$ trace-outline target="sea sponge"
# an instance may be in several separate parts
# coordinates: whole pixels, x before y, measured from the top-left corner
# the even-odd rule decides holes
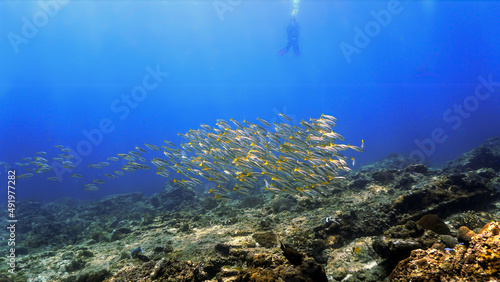
[[[472,237],[476,235],[474,232],[465,226],[461,226],[457,231],[457,237],[459,241],[460,242],[469,243],[472,239]]]

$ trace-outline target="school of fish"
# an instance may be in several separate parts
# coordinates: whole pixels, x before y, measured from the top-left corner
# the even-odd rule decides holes
[[[349,158],[340,153],[349,149],[359,152],[364,150],[364,141],[358,146],[339,144],[338,141],[345,141],[341,135],[333,131],[337,120],[332,116],[322,114],[320,118],[300,122],[300,126],[294,126],[288,123],[270,123],[257,117],[261,125],[252,123],[245,120],[241,123],[233,119],[226,121],[219,118],[214,127],[204,124],[199,128],[180,135],[188,140],[179,147],[166,139],[163,146],[143,144],[148,150],[138,146],[126,153],[120,153],[101,162],[87,165],[88,167],[101,170],[122,159],[127,163],[119,170],[103,174],[105,178],[113,179],[137,170],[147,170],[151,168],[146,157],[155,152],[163,152],[164,157],[153,157],[149,162],[156,167],[156,174],[171,179],[174,183],[188,189],[192,189],[208,181],[216,184],[209,192],[217,199],[229,201],[231,193],[250,194],[253,189],[257,188],[258,181],[263,178],[265,185],[264,189],[273,193],[299,194],[312,197],[324,195],[333,182],[344,178],[338,173],[352,170],[347,166],[350,160],[354,166],[354,158]],[[25,167],[26,173],[17,175],[18,179],[32,177],[36,174],[42,174],[53,170],[44,157],[46,152],[36,152],[37,157],[24,157],[16,166]],[[62,152],[52,159],[58,162],[65,168],[72,171],[76,168],[73,162],[74,157],[69,149],[61,145],[55,145]],[[85,191],[96,191],[105,181],[101,179],[94,179],[91,183],[85,184]],[[293,121],[287,115],[279,114],[287,122]],[[72,173],[73,178],[85,178],[80,174]],[[58,177],[47,177],[48,180],[59,181]],[[10,167],[6,162],[0,162],[6,168]],[[172,173],[178,174],[173,178]]]

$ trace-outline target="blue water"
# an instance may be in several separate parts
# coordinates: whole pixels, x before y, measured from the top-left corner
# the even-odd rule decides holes
[[[179,143],[185,141],[176,134],[199,128],[200,124],[214,125],[217,118],[255,121],[256,117],[278,122],[284,121],[276,114],[281,112],[293,117],[296,123],[303,119],[317,118],[323,113],[338,117],[337,132],[343,135],[349,144],[358,145],[365,139],[365,153],[354,153],[357,167],[374,162],[394,152],[409,156],[423,156],[422,163],[439,166],[484,142],[487,138],[500,135],[500,85],[490,86],[491,94],[485,86],[480,89],[483,100],[474,96],[481,79],[500,81],[500,2],[489,1],[301,1],[297,19],[301,29],[300,44],[302,55],[296,56],[291,51],[280,57],[277,51],[286,44],[286,28],[292,9],[292,1],[68,1],[57,4],[51,1],[0,2],[0,160],[13,165],[23,157],[33,157],[37,151],[47,151],[50,158],[61,152],[53,146],[60,144],[76,150],[81,142],[91,145],[73,173],[83,174],[85,179],[74,179],[66,172],[61,183],[46,180],[53,172],[17,181],[18,196],[48,200],[66,196],[90,199],[110,194],[138,191],[148,194],[161,190],[166,180],[150,171],[134,172],[125,177],[110,180],[96,192],[85,192],[83,185],[103,176],[103,171],[88,168],[88,164],[101,161],[147,143],[161,146],[164,139]],[[372,28],[368,43],[347,57],[342,50],[342,44],[356,47],[357,28],[364,30],[367,26]],[[128,104],[121,99],[142,85],[145,77],[150,89],[137,100]],[[397,10],[385,24],[374,24],[374,15],[388,10],[388,4]],[[436,129],[440,142],[420,147],[415,142],[431,139]],[[0,184],[6,186],[6,173],[1,167]],[[161,74],[156,80],[147,76],[157,68]],[[467,110],[459,114],[453,106],[465,104]],[[94,133],[93,145],[83,131]],[[100,128],[103,121],[112,123],[105,126],[107,134]],[[30,30],[25,25],[39,24]]]

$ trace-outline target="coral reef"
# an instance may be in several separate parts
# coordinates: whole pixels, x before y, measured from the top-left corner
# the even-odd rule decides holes
[[[432,248],[425,250],[420,249],[412,251],[410,256],[399,263],[390,276],[391,281],[496,281],[500,276],[500,221],[487,224],[480,233],[471,237],[469,246],[461,245],[457,245],[452,249],[441,250]]]
[[[313,198],[283,194],[272,194],[259,191],[251,195],[239,195],[229,201],[218,201],[202,192],[202,188],[213,189],[213,183],[189,191],[173,182],[166,183],[164,190],[149,197],[136,193],[110,196],[94,202],[82,201],[66,198],[50,203],[43,203],[33,200],[19,200],[18,216],[24,220],[18,231],[16,275],[0,276],[0,281],[110,281],[328,281],[382,281],[390,277],[395,281],[431,281],[426,279],[464,280],[479,274],[480,280],[498,275],[498,257],[492,250],[498,250],[498,223],[490,224],[484,231],[479,229],[487,223],[500,221],[500,175],[494,161],[481,161],[486,147],[495,157],[500,145],[497,139],[491,139],[487,143],[447,164],[444,170],[412,164],[402,156],[394,154],[383,160],[346,175],[346,180],[335,184],[324,197]],[[5,271],[7,258],[0,256],[0,270]],[[5,230],[0,230],[0,237],[8,236]],[[4,224],[7,216],[0,214]]]
[[[390,170],[399,170],[409,166],[410,165],[412,165],[411,160],[401,155],[396,153],[391,153],[393,154],[390,154],[385,158],[377,162],[363,166],[361,169],[361,172],[365,172],[376,171],[383,169]]]
[[[446,172],[456,172],[472,170],[477,170],[483,168],[491,168],[496,171],[500,171],[500,137],[497,137],[489,139],[483,144],[469,152],[466,153],[452,161],[448,162],[443,169]]]

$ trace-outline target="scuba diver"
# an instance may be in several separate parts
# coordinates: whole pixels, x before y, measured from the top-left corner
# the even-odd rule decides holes
[[[299,56],[300,55],[300,51],[298,43],[299,33],[299,27],[296,21],[296,16],[292,15],[290,19],[290,21],[287,27],[287,41],[288,39],[286,46],[279,50],[279,55],[283,55],[288,52],[288,51],[292,45],[294,50],[295,55]]]

